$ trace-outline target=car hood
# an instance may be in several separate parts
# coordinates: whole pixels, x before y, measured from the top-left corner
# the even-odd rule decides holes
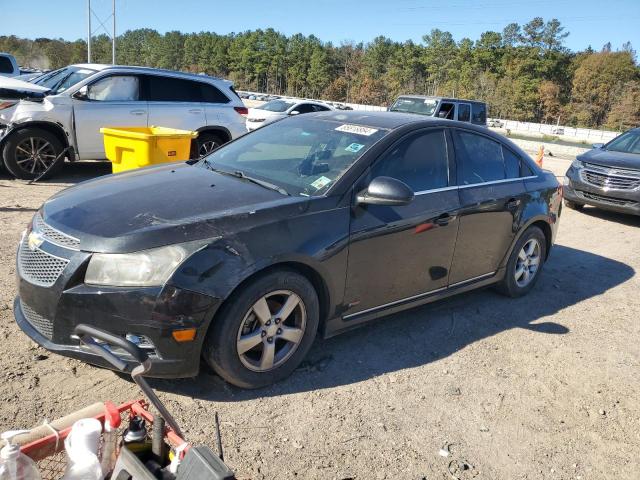
[[[49,88],[40,86],[30,82],[9,77],[0,77],[0,100],[13,100],[25,98],[42,98]]]
[[[640,154],[635,154],[611,151],[609,151],[602,149],[592,149],[578,156],[577,159],[582,162],[591,163],[603,166],[617,168],[640,169]]]
[[[136,251],[171,244],[230,235],[259,223],[273,220],[275,215],[294,215],[309,201],[303,197],[289,197],[244,180],[217,173],[207,169],[182,163],[147,168],[91,180],[65,190],[51,197],[43,206],[41,213],[45,222],[52,227],[79,239],[81,249],[86,251],[120,253]]]

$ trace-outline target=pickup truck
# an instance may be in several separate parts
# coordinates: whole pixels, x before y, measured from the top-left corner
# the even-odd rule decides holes
[[[11,77],[20,76],[21,72],[15,58],[11,54],[5,53],[0,53],[0,76],[6,76]]]

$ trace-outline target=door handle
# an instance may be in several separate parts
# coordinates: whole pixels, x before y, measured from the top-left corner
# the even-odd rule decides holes
[[[515,210],[519,207],[520,203],[520,200],[515,198],[512,198],[508,200],[505,205],[508,210]]]
[[[189,112],[187,113],[196,114],[200,114],[202,113],[202,109],[191,109],[187,111]]]
[[[447,213],[441,215],[434,220],[434,223],[440,226],[447,226],[451,221],[455,220],[456,216]]]
[[[143,115],[147,113],[146,110],[132,110],[131,109],[130,114],[135,115]]]

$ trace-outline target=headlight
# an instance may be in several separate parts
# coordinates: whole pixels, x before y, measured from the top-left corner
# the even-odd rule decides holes
[[[571,165],[571,168],[578,169],[582,168],[584,166],[583,162],[580,161],[576,159],[576,160],[573,161]]]
[[[173,245],[127,254],[105,254],[97,253],[92,256],[85,275],[85,283],[94,285],[115,286],[137,286],[142,287],[163,285],[180,264],[192,253],[206,243],[200,241]]]

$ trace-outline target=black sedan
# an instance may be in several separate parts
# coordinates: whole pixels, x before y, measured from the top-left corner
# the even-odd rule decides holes
[[[491,284],[509,296],[521,296],[533,288],[555,239],[563,192],[552,174],[541,170],[512,142],[483,128],[464,123],[396,113],[327,112],[288,118],[242,137],[194,163],[164,165],[96,179],[65,190],[45,202],[23,235],[17,255],[18,291],[14,310],[17,323],[27,335],[50,351],[106,366],[71,334],[79,322],[96,326],[127,338],[146,350],[152,361],[151,376],[170,377],[196,376],[202,358],[227,381],[242,387],[260,387],[285,378],[301,362],[318,332],[328,337],[378,317]]]
[[[577,157],[566,173],[565,194],[565,203],[569,208],[580,210],[586,204],[609,210],[625,213],[640,215],[640,127],[626,132],[604,145],[596,144],[593,149]]]

